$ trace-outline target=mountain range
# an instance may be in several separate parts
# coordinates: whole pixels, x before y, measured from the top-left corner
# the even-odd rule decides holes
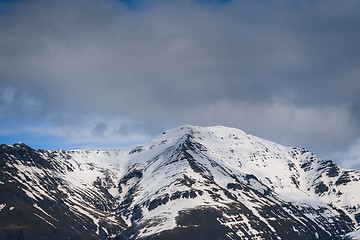
[[[153,240],[168,239],[327,239],[360,239],[360,172],[344,169],[329,160],[322,160],[313,153],[303,148],[286,147],[248,134],[238,129],[219,126],[201,127],[185,125],[165,132],[145,144],[125,149],[103,150],[50,150],[34,149],[22,143],[0,145],[0,239],[55,239],[85,239],[92,240],[149,239]]]

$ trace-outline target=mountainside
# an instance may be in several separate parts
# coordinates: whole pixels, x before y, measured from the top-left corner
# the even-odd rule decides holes
[[[358,225],[360,221],[360,172],[342,169],[331,161],[324,161],[303,148],[288,148],[260,138],[248,135],[241,130],[217,126],[209,127],[182,126],[165,132],[147,144],[129,149],[113,150],[63,151],[34,150],[24,144],[0,145],[0,239],[186,239],[356,239],[359,235]]]

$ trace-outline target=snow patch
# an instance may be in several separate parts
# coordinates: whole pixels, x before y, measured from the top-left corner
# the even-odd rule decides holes
[[[35,203],[34,205],[33,203],[33,207],[37,209],[47,216],[51,218],[56,221],[58,221],[58,220],[49,214],[40,207]]]
[[[55,228],[57,227],[55,226],[50,222],[44,218],[39,215],[35,213],[34,214],[34,215],[46,222],[48,224]]]
[[[0,203],[0,211],[6,207],[6,203],[2,203],[1,205]]]

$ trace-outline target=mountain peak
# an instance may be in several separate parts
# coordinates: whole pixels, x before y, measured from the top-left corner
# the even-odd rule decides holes
[[[310,152],[300,148],[290,148],[250,135],[238,129],[221,126],[204,127],[185,125],[167,131],[146,144],[131,149],[108,151],[91,150],[83,151],[56,151],[34,150],[18,143],[15,148],[27,148],[26,152],[20,149],[0,151],[0,190],[9,193],[0,195],[0,229],[7,229],[13,226],[29,226],[37,232],[46,232],[32,238],[49,239],[48,232],[62,239],[180,239],[191,238],[216,239],[340,239],[353,230],[360,220],[360,173],[345,170],[331,162],[323,161]],[[18,237],[22,228],[5,235]],[[30,231],[20,233],[27,237]],[[28,222],[23,219],[31,219],[32,225]],[[11,215],[14,211],[20,214]]]
[[[183,125],[178,127],[177,127],[163,132],[162,135],[164,135],[167,137],[181,137],[187,134],[193,134],[196,132],[200,132],[200,129],[202,129],[202,127],[191,125]]]
[[[205,127],[190,125],[184,125],[165,131],[155,139],[177,139],[181,138],[186,135],[190,135],[194,137],[201,138],[205,138],[211,136],[223,137],[227,137],[230,135],[237,136],[235,135],[243,136],[247,136],[247,134],[243,131],[239,129],[222,126],[221,125]]]

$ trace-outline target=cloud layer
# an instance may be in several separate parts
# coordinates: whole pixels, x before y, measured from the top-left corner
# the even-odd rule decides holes
[[[69,146],[113,146],[142,141],[163,130],[182,124],[213,125],[218,124],[237,127],[249,132],[284,144],[305,146],[325,157],[332,157],[346,150],[359,138],[360,102],[358,95],[360,87],[360,33],[358,29],[360,22],[360,2],[351,0],[340,3],[336,1],[227,1],[223,3],[216,1],[131,1],[126,3],[112,0],[91,0],[65,1],[33,0],[14,2],[0,12],[0,87],[1,135],[8,136],[25,132],[31,135],[53,137]]]

